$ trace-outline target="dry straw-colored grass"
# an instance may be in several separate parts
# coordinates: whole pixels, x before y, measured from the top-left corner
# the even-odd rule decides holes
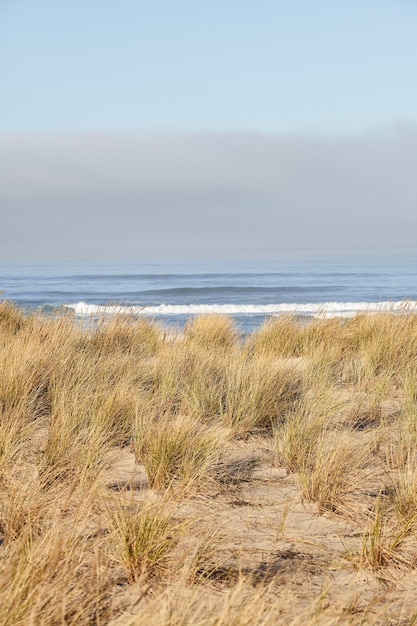
[[[288,316],[269,320],[257,331],[244,338],[229,317],[209,316],[191,319],[182,331],[167,331],[153,322],[125,317],[104,318],[86,330],[69,317],[27,317],[10,303],[2,301],[0,313],[0,625],[187,625],[208,626],[294,624],[393,624],[400,613],[402,624],[414,624],[417,601],[413,587],[417,534],[417,318],[413,311],[382,315],[360,315],[348,320],[314,320],[308,325]],[[393,588],[392,595],[382,598],[377,588],[380,582]],[[116,458],[131,469],[118,479]]]

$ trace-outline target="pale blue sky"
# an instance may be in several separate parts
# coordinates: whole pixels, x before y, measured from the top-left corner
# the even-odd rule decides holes
[[[160,0],[0,0],[0,132],[141,128],[163,128],[197,130],[251,130],[267,132],[342,133],[358,132],[400,121],[417,121],[417,1],[411,0]]]

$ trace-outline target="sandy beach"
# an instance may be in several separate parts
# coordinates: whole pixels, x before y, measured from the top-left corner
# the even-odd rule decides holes
[[[178,336],[145,319],[107,318],[87,333],[69,316],[49,319],[26,315],[7,302],[0,303],[1,412],[0,453],[0,625],[53,624],[238,626],[288,624],[414,624],[417,613],[416,572],[417,522],[417,317],[412,313],[361,315],[348,319],[315,320],[307,325],[285,316],[268,320],[260,329],[243,339],[228,317],[212,315],[191,319]]]

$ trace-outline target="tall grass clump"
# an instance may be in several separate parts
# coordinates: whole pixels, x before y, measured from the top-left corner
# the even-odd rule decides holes
[[[211,475],[219,460],[227,439],[227,431],[219,426],[211,426],[203,423],[192,417],[184,415],[172,416],[168,414],[157,414],[153,416],[148,413],[146,405],[139,412],[135,423],[134,442],[135,458],[144,465],[148,478],[151,487],[161,490],[176,486],[184,490],[201,486],[203,481],[210,480]]]
[[[405,465],[391,475],[393,484],[392,489],[392,498],[394,506],[399,518],[407,522],[413,527],[417,527],[417,459],[414,457],[407,459]]]
[[[416,362],[417,352],[417,331],[416,316],[405,310],[392,315],[380,314],[371,316],[367,315],[359,316],[358,320],[351,322],[348,327],[351,332],[351,340],[354,345],[356,353],[361,360],[370,380],[384,376],[393,384],[398,384],[403,372],[412,364]]]
[[[275,363],[266,357],[261,357],[249,359],[240,357],[232,361],[227,365],[223,385],[222,416],[223,423],[234,430],[238,434],[245,434],[255,430],[264,430],[271,431],[276,424],[284,421],[287,414],[293,407],[300,393],[302,380],[298,371],[281,363]]]
[[[94,331],[92,332],[88,341],[88,350],[101,356],[106,356],[118,354],[126,354],[133,358],[137,358],[155,355],[164,339],[164,331],[155,324],[145,319],[136,319],[128,315],[119,315],[108,319],[104,318],[100,320]]]
[[[307,415],[302,414],[296,414],[291,418],[287,420],[283,426],[275,430],[274,437],[274,441],[279,461],[286,467],[287,471],[293,473],[298,471],[303,468],[314,453],[319,439],[325,429],[324,418],[319,415]]]
[[[53,366],[56,362],[54,352],[42,340],[37,334],[31,337],[22,332],[13,338],[9,337],[0,344],[0,356],[3,370],[0,380],[0,408],[3,414],[10,415],[14,413],[18,414],[21,420],[28,421],[33,421],[40,417],[48,412],[48,389]]]
[[[290,473],[294,473],[297,484],[303,497],[318,504],[319,513],[327,510],[341,512],[347,512],[352,502],[352,497],[359,493],[367,476],[367,469],[370,458],[370,447],[365,444],[358,446],[349,428],[334,421],[334,416],[340,408],[339,403],[333,399],[331,389],[324,388],[314,394],[304,396],[284,423],[275,430],[274,437],[275,449],[280,460]]]
[[[173,506],[163,500],[157,503],[147,502],[134,502],[133,498],[125,497],[122,504],[118,502],[108,514],[109,518],[109,527],[114,548],[114,559],[122,565],[130,582],[152,578],[156,576],[167,575],[173,563],[173,555],[179,539],[185,528],[184,523],[174,517]]]
[[[1,548],[2,556],[0,563],[0,626],[23,626],[27,624],[42,624],[53,626],[61,623],[86,626],[93,623],[103,623],[109,618],[110,589],[115,583],[111,571],[104,572],[104,556],[99,542],[92,536],[90,511],[88,506],[74,504],[74,516],[70,516],[71,494],[62,488],[43,495],[36,489],[31,501],[27,493],[26,510],[39,508],[31,513],[30,517],[14,525],[14,535],[10,534]]]
[[[282,419],[300,393],[301,385],[300,372],[284,363],[275,362],[267,357],[250,355],[243,347],[240,351],[233,342],[228,349],[222,341],[222,349],[215,349],[216,343],[211,348],[203,342],[200,346],[196,339],[173,342],[159,352],[152,364],[152,378],[151,385],[144,389],[144,396],[158,398],[159,404],[165,404],[166,408],[174,414],[184,413],[204,420],[210,423],[216,422],[234,430],[236,434],[244,435],[254,430],[270,430],[275,422]],[[199,319],[197,324],[205,330],[206,319]],[[212,323],[209,318],[209,330]]]
[[[313,319],[307,321],[295,316],[280,316],[275,318],[270,318],[247,339],[247,347],[256,353],[284,358],[299,357],[312,357],[318,348],[337,349],[342,352],[346,349],[343,340],[345,336],[343,321],[337,318],[328,320],[319,318]]]
[[[185,341],[206,350],[215,351],[225,351],[230,352],[237,348],[240,337],[236,327],[231,318],[222,315],[214,314],[209,315],[204,315],[195,317],[186,323],[183,334]]]
[[[17,332],[22,329],[25,323],[25,319],[23,313],[16,307],[11,303],[4,300],[0,302],[0,334],[13,334]]]
[[[353,563],[356,568],[368,568],[377,572],[379,579],[385,583],[392,584],[401,568],[408,570],[412,568],[415,561],[414,556],[410,556],[406,549],[409,538],[409,528],[404,524],[391,519],[388,506],[379,493],[376,499],[374,508],[370,515],[365,529],[362,534],[360,550],[355,554],[349,549],[345,556]],[[381,573],[381,568],[391,568],[391,572]]]
[[[144,377],[142,387],[145,397],[156,399],[160,405],[164,404],[167,410],[177,414],[183,412],[209,418],[218,416],[221,408],[221,384],[226,356],[208,351],[200,347],[188,344],[182,341],[174,341],[164,347],[150,365],[151,377]]]
[[[331,420],[334,414],[339,408],[339,402],[333,398],[333,389],[316,381],[314,387],[303,392],[292,406],[292,410],[288,413],[285,420],[274,428],[274,443],[279,459],[290,472],[297,472],[314,452],[318,442],[324,433],[330,426]]]
[[[319,512],[327,511],[346,512],[351,508],[353,503],[352,498],[356,495],[360,494],[367,479],[366,469],[369,465],[370,452],[366,445],[358,447],[348,432],[322,433],[315,447],[311,450],[309,455],[298,471],[297,481],[304,499],[317,503]]]
[[[303,328],[296,318],[292,316],[281,315],[283,316],[269,318],[258,330],[254,332],[247,338],[245,346],[248,351],[257,356],[280,357],[284,358],[301,356],[302,350],[302,336]]]

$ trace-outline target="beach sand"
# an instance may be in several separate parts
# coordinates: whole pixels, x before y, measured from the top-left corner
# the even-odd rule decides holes
[[[181,333],[181,341],[149,322],[114,318],[86,333],[69,318],[52,319],[26,318],[9,304],[0,305],[1,408],[0,493],[0,625],[19,624],[200,625],[307,624],[413,624],[416,616],[417,512],[417,319],[413,316],[363,316],[348,321],[322,320],[306,326],[288,318],[273,320],[243,342],[229,318],[213,316],[193,320]]]

